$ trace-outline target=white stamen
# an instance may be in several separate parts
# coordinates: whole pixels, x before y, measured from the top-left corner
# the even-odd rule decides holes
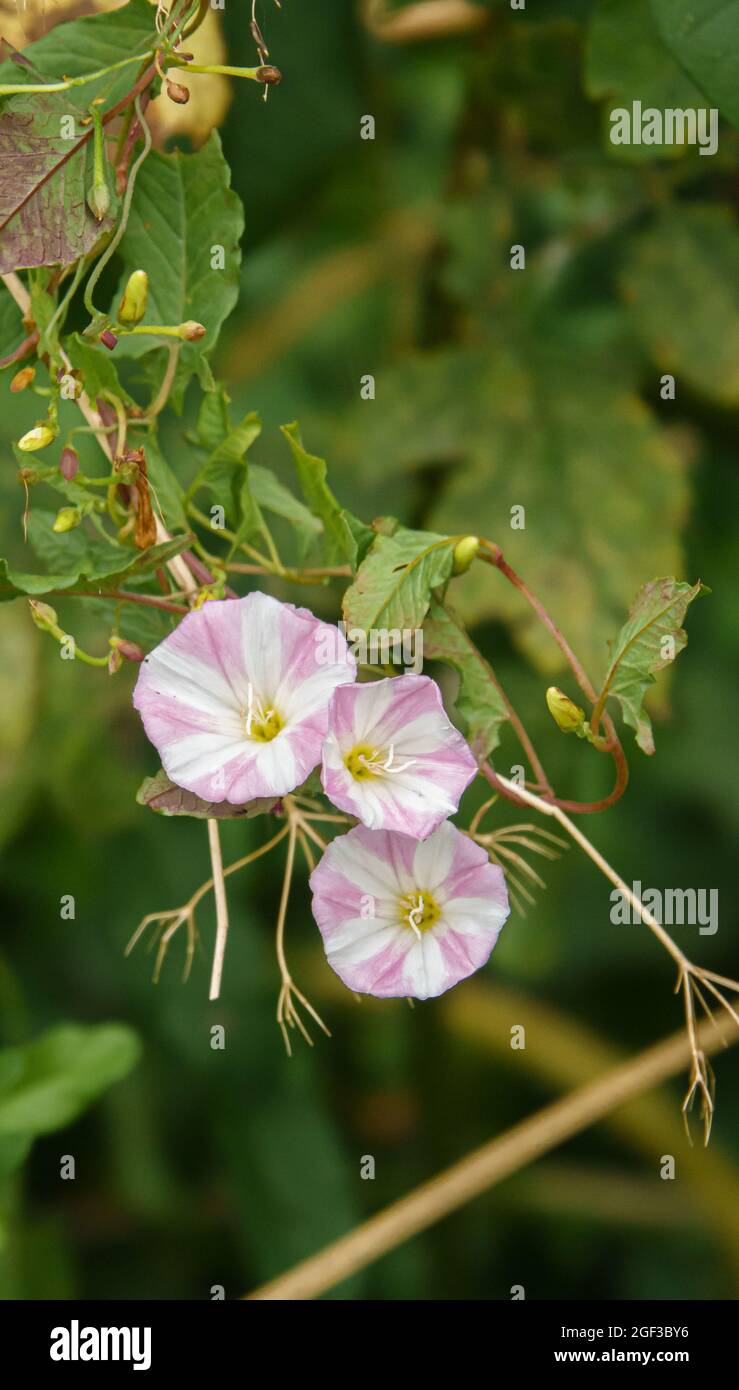
[[[416,934],[419,940],[421,939],[421,933],[419,924],[423,919],[424,907],[423,896],[419,893],[418,903],[415,907],[411,907],[407,917],[408,923],[411,928]]]
[[[251,737],[251,727],[254,716],[254,711],[253,706],[254,702],[253,687],[250,681],[248,684],[248,694],[247,709],[245,725],[247,737]]]
[[[364,754],[358,754],[358,760],[371,772],[377,774],[384,772],[395,774],[403,772],[417,761],[413,758],[400,765],[394,766],[394,745],[391,743],[385,762],[381,761],[381,749],[373,749],[368,759]]]

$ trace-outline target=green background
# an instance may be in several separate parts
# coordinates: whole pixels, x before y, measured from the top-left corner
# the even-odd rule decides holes
[[[737,660],[735,452],[739,395],[738,250],[733,212],[739,143],[726,64],[738,7],[722,6],[727,33],[685,40],[685,12],[717,7],[641,0],[530,0],[524,13],[497,3],[478,33],[399,45],[370,36],[347,0],[323,0],[320,9],[286,0],[281,14],[265,6],[265,34],[285,78],[264,107],[251,83],[239,84],[221,136],[246,213],[240,302],[223,333],[214,364],[240,412],[259,410],[265,430],[252,456],[289,479],[289,456],[276,426],[298,417],[308,448],[327,457],[335,493],[365,519],[391,511],[408,524],[488,534],[541,593],[597,681],[632,595],[656,573],[703,579],[713,591],[688,613],[689,646],[652,703],[658,752],[646,760],[625,731],[633,778],[622,803],[584,827],[629,883],[719,890],[719,933],[675,927],[678,942],[703,964],[736,974],[733,932]],[[356,1004],[326,966],[300,872],[287,919],[289,961],[334,1034],[286,1059],[274,1020],[278,978],[271,939],[281,850],[230,883],[232,923],[221,1002],[207,1004],[212,907],[199,913],[203,949],[187,986],[179,981],[184,943],[176,940],[157,987],[143,947],[124,960],[124,945],[145,912],[177,905],[209,875],[205,826],[155,817],[134,802],[138,784],[158,763],[130,706],[131,667],[114,678],[60,658],[19,602],[0,611],[0,830],[4,858],[0,984],[1,1042],[11,1049],[62,1023],[127,1025],[141,1040],[141,1060],[72,1125],[38,1138],[22,1168],[0,1183],[0,1289],[4,1297],[208,1298],[213,1284],[235,1297],[274,1276],[550,1100],[681,1025],[669,961],[643,927],[612,925],[608,884],[574,849],[542,869],[548,885],[523,917],[513,914],[488,967],[440,1002]],[[340,1298],[505,1298],[522,1283],[529,1298],[729,1298],[739,1286],[737,1056],[717,1056],[718,1110],[710,1150],[688,1147],[679,1120],[682,1081],[585,1133],[333,1291]],[[605,759],[557,732],[543,705],[546,685],[570,681],[497,574],[479,565],[458,587],[458,602],[524,718],[552,779],[564,795],[588,798],[607,792]],[[645,104],[721,106],[719,154],[610,147],[608,110],[638,98]],[[3,396],[2,543],[19,564],[23,500],[9,443],[29,426],[27,400]],[[227,863],[265,838],[260,822],[223,828]],[[94,613],[59,599],[60,620],[97,651]],[[232,4],[225,15],[231,62],[252,62],[242,18]],[[194,403],[164,436],[173,466]],[[504,774],[520,759],[509,729],[494,760]],[[79,1035],[80,1073],[99,1065],[91,1037]],[[316,611],[338,617],[334,592],[318,590]],[[676,375],[676,401],[659,399],[662,373]],[[526,1051],[510,1050],[511,1025],[527,1026]],[[75,1182],[59,1179],[61,1154],[76,1157]],[[526,246],[526,271],[510,269],[511,245]],[[277,596],[313,603],[314,595],[271,584]],[[526,530],[510,530],[511,506],[526,506]],[[660,1158],[675,1155],[677,1180],[660,1179]],[[375,401],[359,400],[359,380],[375,375]],[[225,1051],[210,1048],[212,1023],[226,1026]],[[526,818],[500,805],[490,823],[502,825]],[[364,114],[376,117],[375,141],[358,138]],[[0,1052],[0,1129],[9,1058]],[[360,1179],[362,1156],[375,1156],[375,1181]],[[74,921],[59,917],[64,894],[76,898]]]

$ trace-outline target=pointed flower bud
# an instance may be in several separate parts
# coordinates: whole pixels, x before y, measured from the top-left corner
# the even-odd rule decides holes
[[[58,616],[55,610],[49,605],[37,600],[29,599],[29,606],[32,618],[35,624],[40,630],[47,631],[52,631],[58,628]]]
[[[467,571],[478,553],[479,547],[479,539],[475,536],[468,536],[459,541],[454,550],[452,574],[457,575]]]
[[[77,453],[71,446],[67,446],[62,451],[60,458],[59,468],[62,476],[66,481],[72,481],[76,475],[79,469],[79,458]]]
[[[101,181],[93,184],[87,196],[87,203],[97,221],[102,221],[108,212],[110,207],[110,194],[106,181]]]
[[[31,385],[35,377],[35,368],[32,366],[26,366],[18,371],[13,377],[10,383],[10,391],[14,393],[19,393]]]
[[[559,729],[566,734],[583,728],[585,717],[584,711],[571,700],[558,687],[550,687],[545,694],[548,708]]]
[[[42,422],[26,433],[18,442],[18,448],[25,452],[32,452],[48,447],[54,440],[57,432],[46,423]]]
[[[128,660],[135,662],[142,662],[146,654],[140,645],[128,639],[113,637],[108,640],[112,649]]]
[[[177,336],[186,341],[194,341],[200,339],[205,336],[206,328],[200,323],[190,320],[179,325],[177,329]]]
[[[55,533],[62,534],[75,528],[82,522],[82,514],[78,507],[63,507],[58,513],[53,524],[52,529]]]
[[[136,270],[129,276],[119,308],[118,316],[120,323],[135,325],[140,322],[144,315],[146,308],[148,296],[148,276],[144,270]]]

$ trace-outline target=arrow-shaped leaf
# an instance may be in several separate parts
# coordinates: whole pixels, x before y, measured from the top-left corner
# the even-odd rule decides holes
[[[641,589],[631,607],[628,618],[616,639],[612,661],[596,706],[599,712],[609,695],[615,696],[620,703],[624,722],[636,730],[636,741],[645,754],[652,755],[655,749],[651,720],[642,707],[646,692],[655,679],[655,673],[671,663],[688,642],[682,625],[688,606],[706,588],[699,582],[692,586],[669,577],[651,581]]]
[[[372,535],[372,531],[340,505],[326,482],[327,465],[324,460],[307,452],[304,448],[298,424],[294,423],[280,427],[291,449],[301,489],[310,510],[323,524],[324,531],[323,554],[327,564],[347,562],[354,568],[366,551]]]
[[[372,629],[413,629],[421,626],[429,608],[432,590],[449,579],[454,561],[454,548],[460,537],[438,536],[432,531],[410,531],[401,525],[390,535],[378,535],[367,557],[359,567],[354,582],[344,594],[344,616],[349,627],[358,627],[368,632]]]
[[[110,561],[87,559],[64,572],[42,574],[23,572],[10,567],[4,559],[0,559],[0,603],[23,595],[38,597],[60,591],[90,595],[119,588],[124,581],[140,578],[164,565],[188,545],[190,537],[184,536],[150,547],[144,552],[127,551],[122,547],[110,548]],[[127,558],[124,564],[116,552],[121,550]]]
[[[8,101],[0,115],[0,273],[6,273],[22,268],[70,264],[91,250],[101,235],[113,225],[110,217],[97,222],[86,204],[89,128],[81,124],[86,114],[72,103],[68,92],[16,96]],[[65,138],[60,132],[64,116],[74,122],[75,138]]]

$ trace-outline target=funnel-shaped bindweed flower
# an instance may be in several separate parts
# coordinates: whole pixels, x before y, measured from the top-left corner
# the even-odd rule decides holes
[[[412,674],[337,689],[333,697],[327,738],[323,750],[322,784],[328,797],[341,809],[355,816],[368,828],[393,830],[422,840],[458,809],[460,797],[477,772],[477,764],[471,750],[445,714],[438,685],[428,677]]]
[[[358,826],[331,842],[311,876],[314,915],[322,935],[328,962],[349,989],[382,997],[411,997],[422,999],[437,996],[485,965],[510,910],[502,868],[489,862],[485,850],[447,821],[421,843],[403,835]]]
[[[330,698],[338,684],[355,680],[356,665],[341,634],[302,609],[257,592],[238,600],[214,600],[187,615],[176,629],[144,659],[133,697],[150,741],[158,748],[166,774],[178,785],[207,801],[243,804],[255,798],[285,795],[299,786],[319,762],[321,745],[327,729]],[[333,660],[327,663],[324,652],[330,641]]]

